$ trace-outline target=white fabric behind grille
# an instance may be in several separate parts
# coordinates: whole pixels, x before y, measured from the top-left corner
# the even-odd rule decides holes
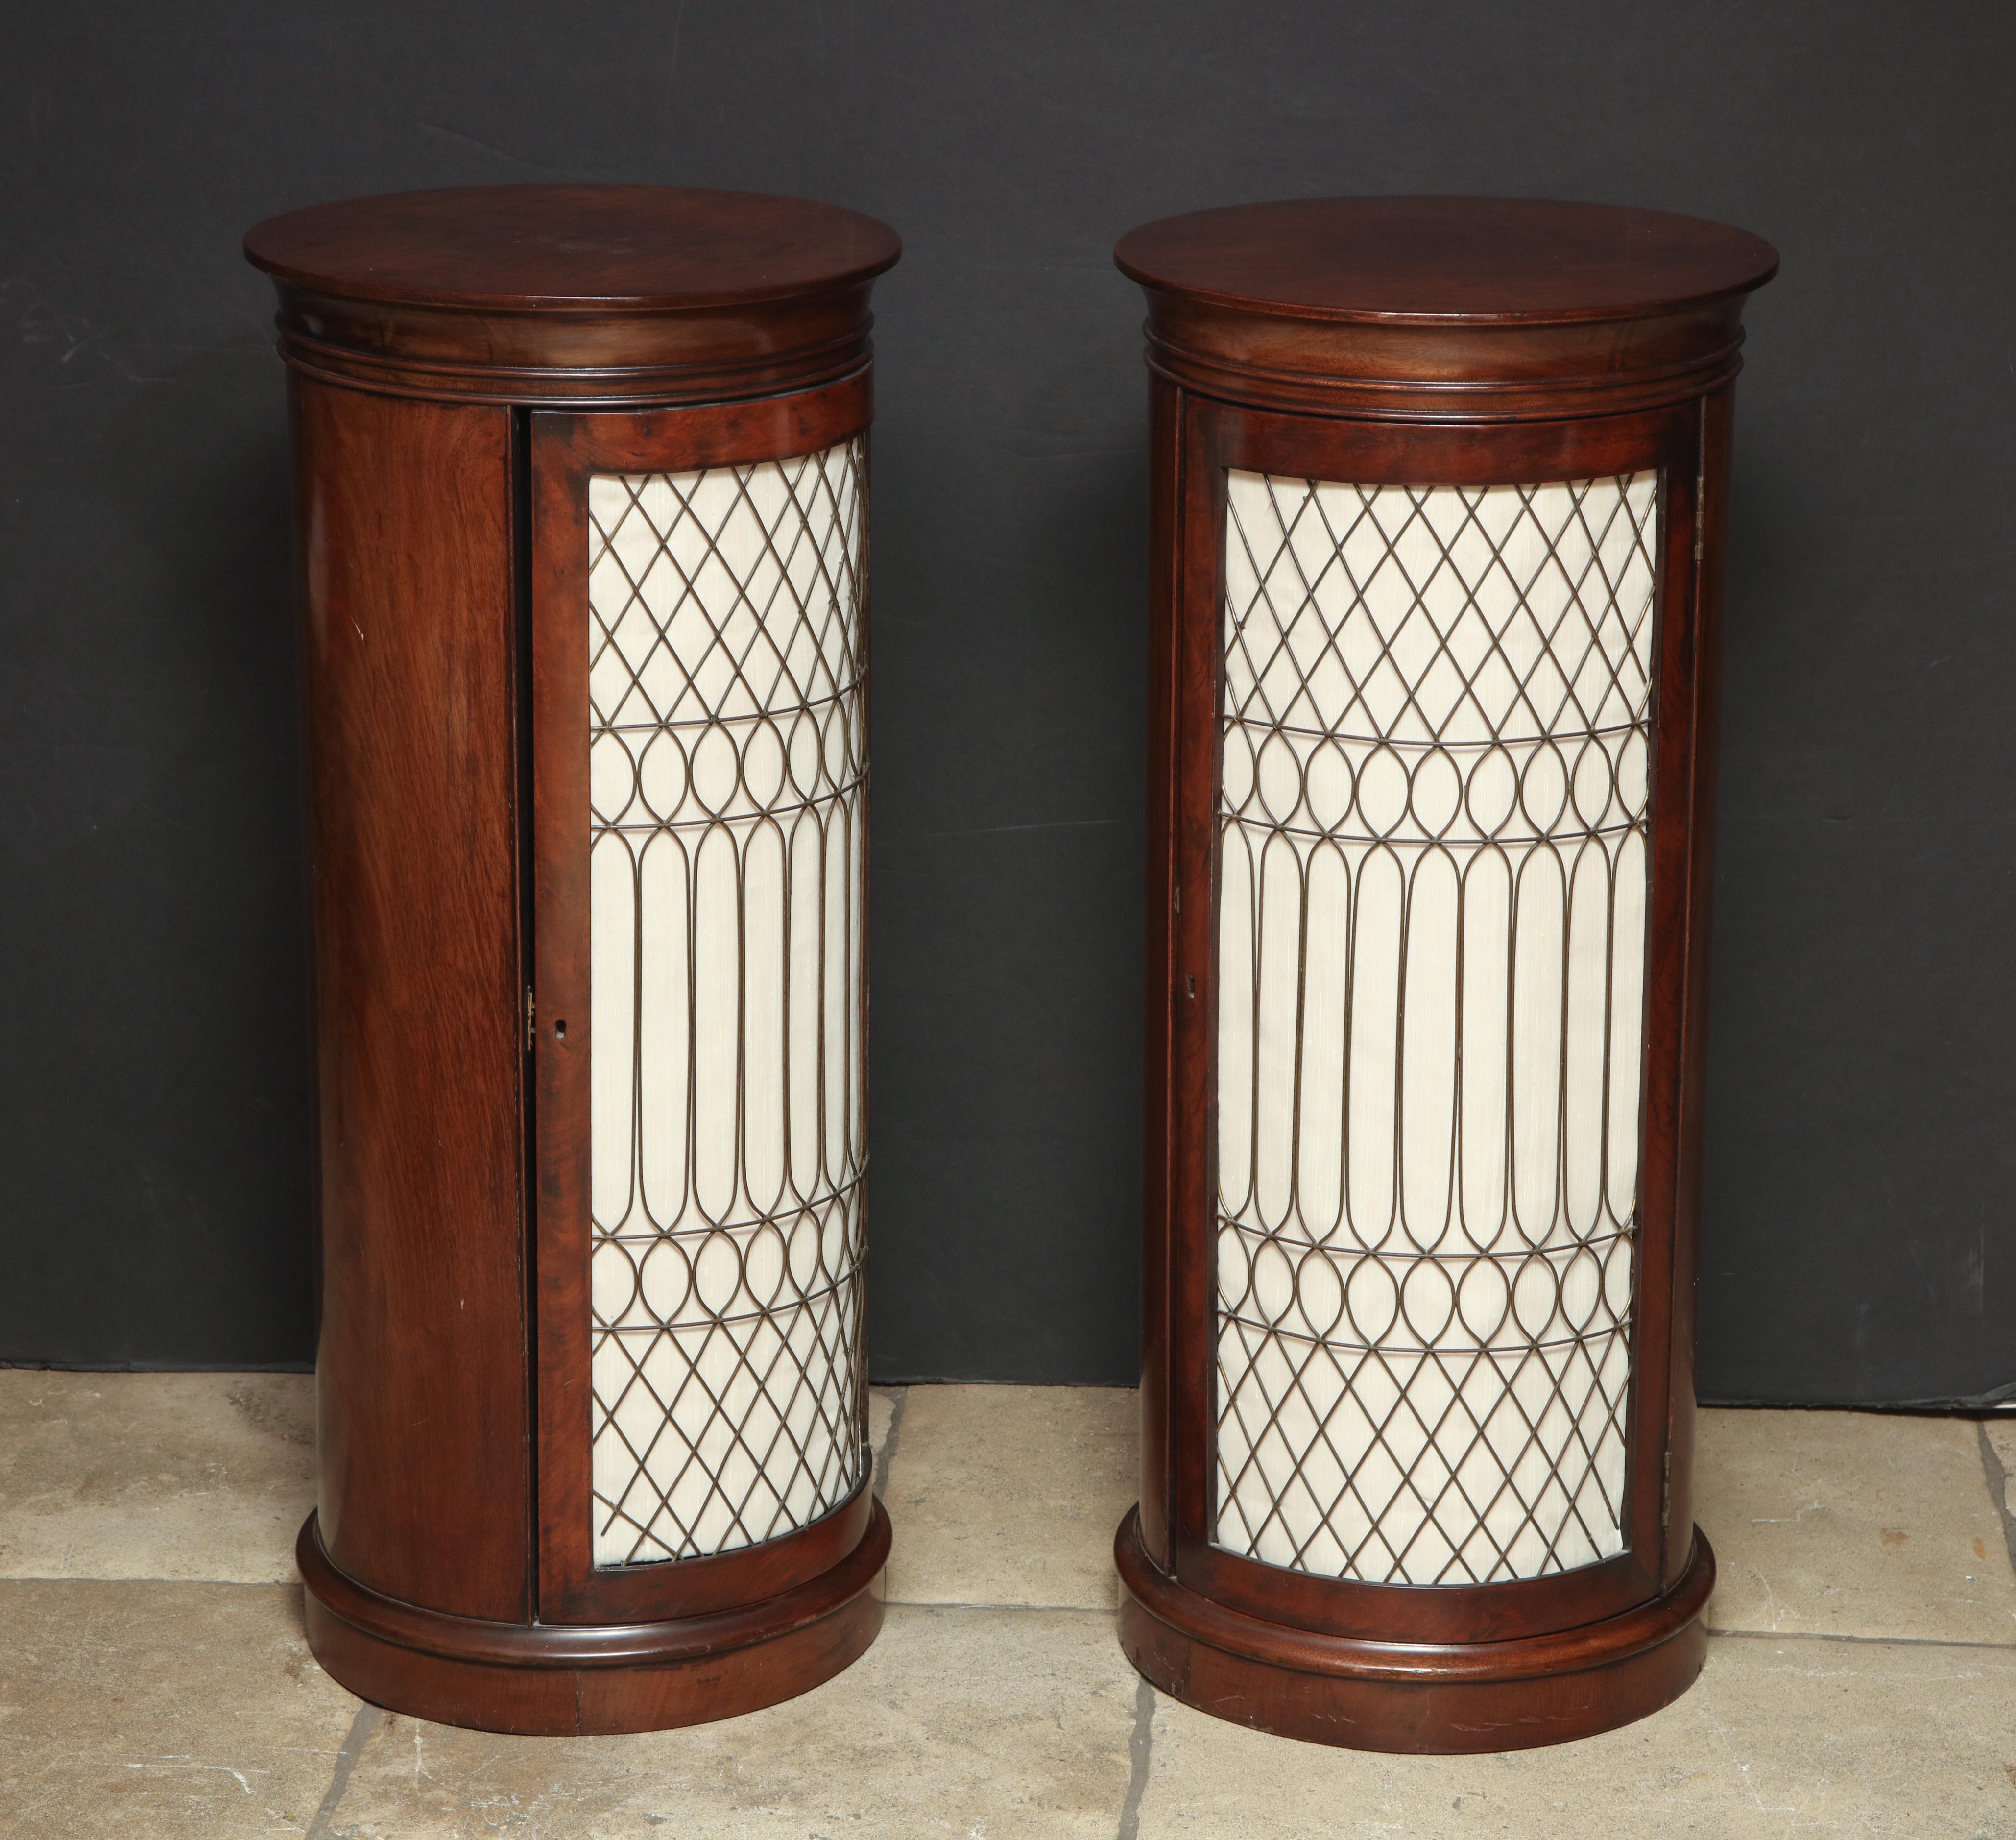
[[[860,1482],[866,1456],[859,1359],[861,1304],[862,788],[866,762],[860,675],[861,451],[853,442],[803,459],[679,474],[596,475],[590,481],[593,1552],[598,1566],[686,1557],[742,1547],[802,1526],[835,1507]]]
[[[1638,1158],[1656,475],[1510,488],[1365,488],[1233,471],[1229,477],[1219,967],[1219,1304],[1216,1543],[1271,1564],[1367,1582],[1428,1583],[1533,1578],[1618,1551]]]

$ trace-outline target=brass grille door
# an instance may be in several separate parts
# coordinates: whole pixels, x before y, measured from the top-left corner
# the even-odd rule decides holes
[[[589,736],[591,847],[592,1525],[598,1566],[683,1559],[758,1543],[820,1518],[860,1485],[866,1459],[860,1352],[862,913],[862,450],[856,441],[792,459],[679,474],[594,474],[589,482]]]
[[[867,390],[845,383],[799,398],[634,414],[542,413],[531,417],[534,921],[543,1614],[572,1622],[707,1615],[789,1593],[867,1547],[874,1526],[862,1324],[866,1197],[868,495]]]
[[[1217,1543],[1233,1553],[1330,1577],[1417,1585],[1533,1578],[1620,1550],[1640,1109],[1657,483],[1655,474],[1528,486],[1368,488],[1232,470],[1227,478],[1219,893]]]

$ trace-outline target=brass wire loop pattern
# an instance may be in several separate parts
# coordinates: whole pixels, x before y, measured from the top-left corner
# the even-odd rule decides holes
[[[598,1567],[677,1560],[746,1547],[803,1527],[840,1506],[864,1481],[867,1455],[861,1346],[865,1149],[862,1082],[862,869],[866,757],[861,582],[865,528],[865,448],[859,438],[804,458],[678,474],[593,474],[589,489],[592,1232],[591,1259],[593,1553]]]
[[[1228,474],[1219,823],[1218,1256],[1215,1544],[1276,1566],[1370,1583],[1437,1585],[1533,1578],[1619,1551],[1637,1212],[1658,475],[1511,486],[1364,486],[1235,471]]]

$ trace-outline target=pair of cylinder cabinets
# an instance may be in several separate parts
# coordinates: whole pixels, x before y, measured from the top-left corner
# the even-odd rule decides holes
[[[1690,1511],[1694,1247],[1721,567],[1741,308],[1777,257],[1750,235],[1669,214],[1527,200],[1306,200],[1169,218],[1123,239],[1118,263],[1147,293],[1151,500],[1143,1494],[1118,1535],[1122,1646],[1145,1676],[1193,1705],[1269,1731],[1391,1751],[1494,1750],[1592,1734],[1666,1704],[1699,1670],[1713,1560]],[[751,1711],[828,1680],[874,1640],[891,1523],[871,1491],[862,1328],[866,1089],[869,286],[899,254],[887,227],[844,209],[742,194],[620,186],[425,192],[307,209],[258,226],[247,253],[277,283],[297,452],[320,1122],[319,1502],[298,1543],[314,1652],[366,1699],[430,1719],[524,1733],[639,1731]]]

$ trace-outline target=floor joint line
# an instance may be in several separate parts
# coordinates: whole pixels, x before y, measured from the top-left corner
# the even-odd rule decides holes
[[[1708,1628],[1705,1632],[1711,1638],[1787,1641],[1818,1640],[1841,1644],[1884,1646],[1914,1646],[1973,1649],[2005,1653],[2016,1649],[2016,1637],[2006,1643],[1969,1639],[1903,1636],[1870,1636],[1808,1630],[1758,1630]]]
[[[2001,1525],[2013,1571],[2016,1571],[2016,1512],[2011,1512],[2010,1476],[1989,1434],[1989,1421],[1985,1418],[1977,1421],[1977,1441],[1993,1505]]]
[[[1041,1604],[890,1598],[884,1601],[887,1608],[985,1611],[988,1613],[1021,1611],[1045,1614],[1066,1614],[1078,1615],[1114,1615],[1116,1612],[1114,1604]]]
[[[1154,1687],[1144,1676],[1137,1680],[1134,1723],[1128,1741],[1131,1773],[1116,1832],[1116,1840],[1139,1840],[1141,1806],[1149,1778],[1156,1698]]]
[[[906,1386],[880,1389],[894,1395],[890,1422],[880,1449],[875,1453],[872,1489],[877,1498],[886,1496],[891,1466],[896,1449],[909,1388]]]
[[[333,1831],[333,1818],[347,1790],[353,1771],[364,1745],[383,1716],[379,1708],[367,1703],[360,1705],[334,1763],[330,1784],[304,1835],[303,1840],[328,1840]]]

